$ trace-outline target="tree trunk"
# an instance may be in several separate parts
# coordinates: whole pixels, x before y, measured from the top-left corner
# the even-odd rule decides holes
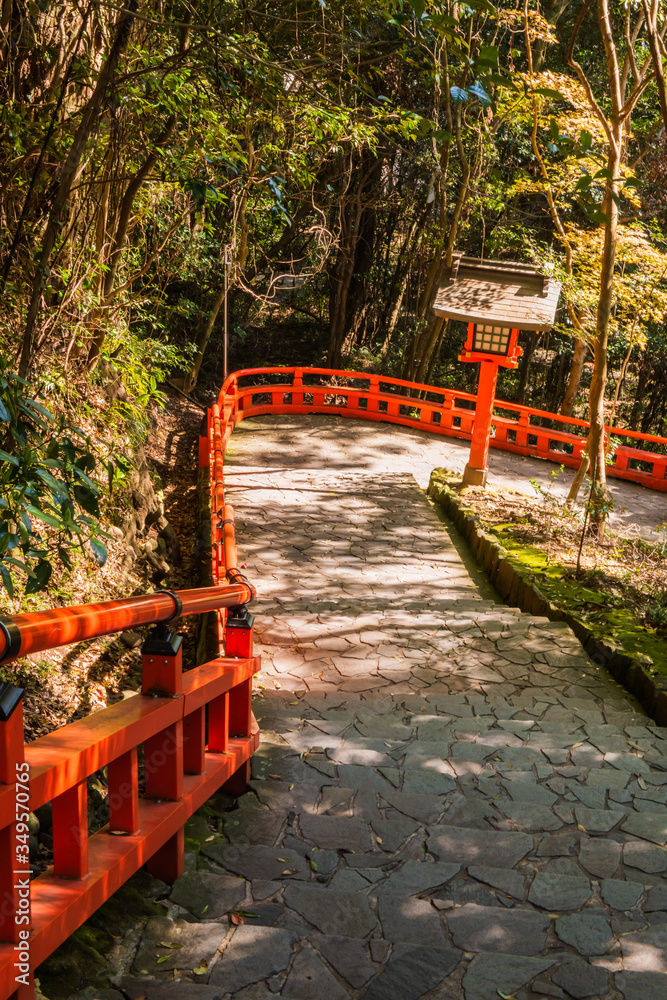
[[[157,161],[159,149],[164,146],[176,126],[176,115],[171,115],[153,150],[149,154],[128,184],[120,204],[118,220],[112,246],[106,261],[107,267],[103,282],[101,307],[94,311],[92,319],[98,319],[113,297],[114,284],[130,222],[135,198]],[[89,370],[94,366],[98,358],[106,336],[106,330],[101,326],[91,339],[86,366]]]
[[[517,390],[516,402],[523,406],[531,360],[537,344],[538,338],[535,333],[529,333],[525,349],[521,360],[519,374],[519,382]]]
[[[225,299],[225,284],[217,293],[205,326],[197,338],[196,343],[196,355],[193,367],[183,381],[183,391],[187,393],[191,392],[197,382],[205,351],[214,328],[217,317]]]
[[[602,211],[605,218],[595,333],[593,338],[594,368],[589,393],[589,431],[585,451],[590,463],[591,487],[590,506],[591,530],[599,536],[603,536],[609,505],[609,496],[606,484],[604,399],[607,380],[607,353],[610,315],[612,310],[614,286],[614,271],[617,245],[619,177],[624,148],[625,129],[629,128],[633,97],[626,105],[623,101],[621,78],[609,7],[609,0],[598,0],[598,21],[604,47],[608,76],[610,113],[605,116],[593,96],[590,84],[582,68],[573,57],[574,42],[587,8],[582,8],[568,48],[568,63],[577,73],[586,91],[591,106],[607,133],[608,149],[606,168],[607,176]]]
[[[60,182],[53,201],[53,206],[46,228],[42,247],[33,278],[31,296],[27,314],[19,365],[19,373],[23,378],[27,375],[32,358],[35,327],[45,281],[47,280],[50,257],[67,211],[70,194],[88,138],[96,124],[122,52],[128,40],[138,5],[138,0],[127,0],[127,4],[117,23],[113,42],[106,61],[101,69],[90,101],[82,111],[79,126],[74,136],[69,153],[63,165]]]
[[[573,411],[575,401],[582,375],[587,348],[585,341],[579,338],[575,338],[574,347],[574,352],[571,365],[568,384],[560,410],[561,415],[571,416]]]

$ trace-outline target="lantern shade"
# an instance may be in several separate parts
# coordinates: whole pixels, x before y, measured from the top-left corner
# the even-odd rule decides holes
[[[511,328],[480,324],[476,324],[473,337],[473,351],[506,356],[509,350],[511,334]]]
[[[561,288],[561,284],[530,265],[506,261],[492,261],[462,256],[455,256],[446,282],[438,291],[434,304],[435,314],[446,318],[488,326],[534,331],[550,329],[553,325]]]

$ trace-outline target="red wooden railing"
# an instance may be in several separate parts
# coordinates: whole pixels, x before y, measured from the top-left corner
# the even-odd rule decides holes
[[[24,745],[21,691],[8,684],[0,684],[0,1000],[26,1000],[34,996],[33,970],[144,864],[156,876],[171,882],[183,872],[184,845],[183,828],[188,817],[222,786],[237,794],[246,787],[250,757],[258,745],[259,732],[251,711],[251,682],[261,663],[252,651],[252,618],[245,606],[256,594],[237,568],[233,510],[224,502],[221,456],[228,438],[221,434],[219,417],[210,416],[207,433],[200,436],[200,466],[209,468],[212,505],[212,586],[177,592],[166,591],[102,604],[55,609],[0,619],[0,664],[32,653],[142,625],[154,625],[142,648],[142,693]],[[180,637],[168,625],[182,615],[210,612],[218,614],[218,656],[182,674]],[[31,880],[28,853],[28,812],[52,803],[53,865],[47,872]],[[110,823],[88,836],[87,779],[102,767],[107,767]]]
[[[470,440],[475,414],[476,395],[469,393],[360,372],[301,367],[243,369],[231,374],[222,387],[217,405],[222,427],[222,438],[225,442],[237,422],[250,416],[270,413],[327,413],[376,421],[386,421],[457,438]],[[589,425],[586,421],[496,399],[491,446],[523,455],[539,457],[572,467],[579,466]],[[612,453],[612,460],[606,469],[609,475],[632,481],[656,490],[667,491],[667,438],[611,426],[606,432],[621,441]],[[642,449],[642,444],[657,446],[657,450]]]

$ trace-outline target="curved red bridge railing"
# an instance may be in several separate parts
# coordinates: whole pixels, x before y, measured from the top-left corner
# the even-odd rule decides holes
[[[434,433],[469,440],[474,422],[476,394],[360,372],[309,367],[266,367],[240,370],[231,374],[222,387],[214,410],[220,423],[220,439],[223,450],[236,422],[251,416],[270,413],[323,413],[399,424]],[[586,421],[497,399],[495,404],[491,447],[576,467],[580,464],[589,425]],[[655,490],[667,491],[667,438],[612,426],[606,432],[619,440],[612,452],[607,471],[609,475],[635,482]]]

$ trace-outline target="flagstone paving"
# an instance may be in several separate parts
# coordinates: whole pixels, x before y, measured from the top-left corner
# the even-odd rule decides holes
[[[263,663],[254,704],[262,735],[248,792],[222,814],[221,832],[200,836],[201,852],[165,900],[165,916],[149,920],[129,972],[118,984],[132,1000],[253,1000],[275,996],[298,1000],[492,1000],[498,997],[667,1000],[667,730],[656,727],[626,693],[587,658],[569,628],[504,606],[469,573],[443,524],[407,470],[358,473],[327,467],[315,445],[307,457],[264,421],[262,441],[270,468],[244,464],[244,446],[234,447],[227,482],[248,575],[258,586],[256,636]]]

